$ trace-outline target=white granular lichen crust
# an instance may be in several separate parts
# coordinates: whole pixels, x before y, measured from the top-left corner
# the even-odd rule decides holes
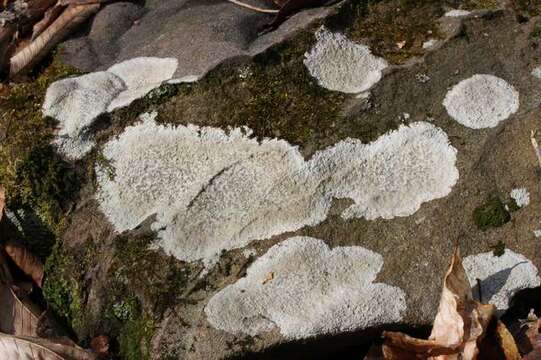
[[[491,75],[479,75],[479,74],[461,81],[448,92],[443,103],[449,115],[458,122],[463,125],[474,129],[489,128],[495,127],[502,121],[506,119],[517,111],[519,107],[519,94],[514,87],[501,78]]]
[[[531,75],[539,79],[541,79],[541,66],[534,68],[531,73]]]
[[[519,291],[524,289],[536,287],[541,285],[541,279],[539,276],[538,270],[532,262],[525,257],[510,250],[506,249],[503,255],[499,257],[490,252],[473,255],[464,258],[463,263],[475,296],[479,295],[478,283],[477,279],[480,279],[482,299],[484,303],[489,303],[494,305],[500,310],[506,310],[512,297]]]
[[[111,111],[128,105],[136,99],[143,97],[155,88],[159,87],[163,82],[172,78],[177,68],[178,60],[175,58],[159,58],[139,57],[116,64],[110,67],[107,71],[119,77],[124,83],[127,89],[116,96],[109,105],[107,111]]]
[[[305,54],[305,58],[304,63],[312,76],[317,79],[319,84],[327,89],[347,93],[359,93],[368,90],[382,78],[382,70],[388,66],[387,62],[383,59],[373,55],[368,47],[364,45],[352,42],[343,35],[339,33],[333,33],[322,27],[316,34],[317,41],[311,51]]]
[[[468,16],[472,13],[470,11],[459,9],[454,9],[449,11],[448,11],[443,15],[446,17],[461,17]]]
[[[144,96],[153,89],[160,86],[164,81],[171,79],[177,67],[177,60],[172,58],[162,59],[158,58],[143,57],[133,59],[114,65],[106,71],[92,73],[85,75],[56,81],[48,88],[42,108],[44,115],[52,117],[59,121],[59,128],[58,135],[53,142],[57,147],[58,151],[69,159],[80,159],[93,148],[94,142],[88,130],[99,115],[130,104],[135,100]]]
[[[187,261],[203,260],[211,264],[222,251],[246,246],[249,242],[320,223],[326,218],[333,198],[351,198],[355,203],[343,213],[343,217],[388,218],[413,214],[423,202],[446,196],[457,180],[456,151],[449,143],[445,133],[431,124],[421,122],[401,127],[370,144],[350,139],[338,143],[333,147],[316,153],[310,161],[305,161],[297,148],[282,140],[266,139],[260,142],[251,137],[248,129],[235,128],[228,132],[214,128],[190,126],[158,126],[148,114],[142,123],[127,128],[122,135],[106,144],[103,154],[114,168],[114,177],[108,169],[96,168],[99,185],[97,196],[101,208],[117,231],[132,229],[149,216],[157,214],[153,229],[158,230],[159,239],[156,245],[180,259]]]
[[[320,335],[347,332],[400,321],[406,309],[405,293],[399,288],[385,284],[374,282],[383,265],[383,259],[381,255],[359,246],[329,248],[322,240],[306,237],[294,237],[274,246],[248,268],[246,276],[217,293],[209,302],[205,309],[208,322],[216,328],[235,334],[243,333],[253,336],[276,329],[287,339],[301,339]]]
[[[525,188],[514,188],[510,193],[511,198],[515,201],[516,205],[521,208],[527,206],[530,202],[530,195],[527,189]]]

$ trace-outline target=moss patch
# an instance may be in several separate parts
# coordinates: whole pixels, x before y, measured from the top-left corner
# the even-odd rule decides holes
[[[75,332],[80,333],[86,326],[86,316],[83,310],[83,295],[81,287],[83,272],[87,267],[88,263],[85,259],[76,259],[74,255],[65,251],[57,244],[54,249],[52,254],[46,262],[45,271],[46,276],[43,288],[43,292],[48,304],[62,320],[72,328]]]
[[[78,73],[73,69],[59,64],[53,61],[41,74],[27,82],[7,85],[7,94],[0,98],[0,137],[2,146],[0,148],[0,182],[6,189],[8,207],[13,210],[21,208],[31,208],[53,233],[57,233],[61,226],[62,215],[66,201],[78,188],[79,180],[73,167],[58,156],[50,144],[53,134],[55,124],[53,120],[42,116],[41,106],[48,85],[54,81]]]
[[[305,32],[296,37],[293,41],[274,48],[250,62],[242,64],[220,66],[199,82],[191,85],[185,85],[180,88],[179,94],[159,109],[158,121],[181,124],[193,123],[200,125],[222,127],[248,126],[260,137],[279,137],[295,144],[313,144],[328,143],[328,138],[334,136],[339,130],[337,124],[340,119],[339,112],[345,96],[339,93],[328,91],[318,86],[315,80],[310,76],[303,63],[304,54],[315,40],[312,32]]]
[[[375,54],[383,57],[394,64],[402,64],[412,57],[422,56],[425,51],[422,47],[423,43],[430,39],[441,37],[437,25],[437,20],[444,12],[440,2],[430,1],[409,0],[407,1],[396,1],[371,3],[365,8],[360,10],[361,14],[352,25],[347,29],[346,33],[352,40],[366,43]]]
[[[497,195],[491,195],[487,202],[480,206],[475,209],[473,214],[475,222],[478,228],[482,230],[486,230],[492,227],[499,227],[506,223],[510,221],[511,218],[509,212],[505,208],[504,204]]]

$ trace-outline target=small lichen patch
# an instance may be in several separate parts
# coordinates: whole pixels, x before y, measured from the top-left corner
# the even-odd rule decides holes
[[[541,66],[537,66],[539,67],[534,68],[531,73],[531,75],[539,79],[541,79]]]
[[[541,282],[538,271],[531,261],[525,257],[510,250],[507,248],[502,256],[495,256],[490,252],[469,256],[463,259],[463,264],[475,296],[479,298],[480,294],[484,303],[494,304],[498,310],[505,310],[509,307],[509,303],[515,293],[524,289],[540,286]]]
[[[222,290],[211,299],[205,309],[208,321],[216,328],[235,334],[243,333],[254,336],[277,328],[284,337],[290,339],[298,339],[327,334],[335,334],[400,321],[406,309],[405,293],[399,288],[385,284],[374,282],[383,265],[383,259],[381,255],[359,246],[330,248],[321,240],[308,237],[295,237],[287,240],[273,247],[249,267],[246,276]]]
[[[112,66],[106,71],[93,73],[77,77],[65,79],[55,82],[48,88],[43,106],[43,114],[54,118],[60,122],[58,134],[53,143],[57,146],[59,152],[69,159],[80,159],[94,147],[93,135],[86,132],[99,115],[128,105],[136,99],[140,98],[159,86],[165,81],[171,79],[177,67],[177,59],[141,58],[135,58]]]
[[[470,11],[459,9],[452,9],[454,10],[447,11],[444,15],[444,16],[449,17],[462,17],[470,15],[471,13]]]
[[[412,215],[424,202],[446,196],[458,178],[455,149],[449,145],[446,134],[431,124],[421,122],[402,127],[367,145],[355,139],[348,139],[315,154],[310,161],[305,161],[296,147],[277,139],[265,139],[260,142],[250,136],[251,130],[244,128],[231,129],[229,133],[217,128],[191,126],[166,126],[155,124],[152,116],[146,115],[143,122],[127,128],[122,135],[106,144],[103,153],[108,163],[114,167],[114,177],[98,164],[96,170],[99,186],[97,196],[102,210],[118,231],[131,229],[153,214],[157,215],[153,227],[159,234],[158,246],[181,260],[212,262],[222,251],[246,246],[251,241],[318,224],[325,219],[334,198],[351,198],[355,203],[342,213],[344,218],[363,217],[370,219]]]
[[[519,94],[514,87],[502,79],[492,75],[475,75],[467,79],[463,80],[453,87],[447,94],[443,103],[449,115],[458,122],[463,125],[474,129],[491,128],[496,126],[502,121],[506,119],[517,111],[519,107]]]
[[[524,207],[528,205],[530,201],[530,195],[527,189],[525,188],[516,188],[512,190],[510,194],[511,198],[515,201],[516,205],[520,208]]]
[[[322,27],[316,34],[317,42],[308,54],[306,52],[304,63],[308,69],[311,75],[317,79],[320,85],[330,90],[339,91],[346,93],[360,93],[369,89],[381,79],[382,75],[382,70],[388,66],[385,60],[373,55],[368,47],[364,45],[355,43],[346,38],[343,34],[331,32]]]

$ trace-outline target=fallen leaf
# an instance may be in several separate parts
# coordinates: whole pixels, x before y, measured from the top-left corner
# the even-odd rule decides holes
[[[37,336],[37,330],[40,316],[43,312],[38,306],[32,303],[25,298],[19,298],[10,285],[2,284],[0,287],[0,302],[2,306],[0,309],[0,331],[4,333],[19,336]]]
[[[398,49],[402,49],[406,44],[406,41],[402,41],[400,42],[399,42],[396,44]]]
[[[101,335],[94,337],[91,341],[90,345],[92,350],[100,357],[104,357],[108,356],[109,352],[110,343],[109,339],[110,338],[105,335]]]
[[[66,344],[36,337],[22,336],[17,336],[0,333],[0,353],[6,359],[29,360],[95,360],[98,356],[73,344]]]
[[[23,246],[12,242],[7,242],[4,247],[5,251],[8,255],[19,268],[27,275],[31,277],[36,284],[41,288],[42,286],[44,271],[43,265],[39,259]]]
[[[262,283],[262,285],[264,285],[270,281],[273,280],[274,276],[274,273],[273,272],[269,272],[265,278]]]
[[[507,328],[504,323],[498,320],[496,327],[495,336],[498,342],[499,347],[501,351],[505,357],[505,360],[520,360],[521,356],[519,350],[515,341],[512,335]]]
[[[5,206],[5,189],[4,187],[0,185],[0,221],[2,220],[4,212]]]
[[[392,332],[384,332],[385,341],[383,351],[386,359],[424,358],[442,360],[459,358],[464,360],[475,359],[479,351],[478,344],[485,334],[487,328],[496,310],[493,305],[483,305],[473,299],[471,288],[463,267],[458,247],[454,251],[451,264],[444,278],[442,292],[438,312],[435,318],[431,334],[428,340],[414,338],[402,333]]]

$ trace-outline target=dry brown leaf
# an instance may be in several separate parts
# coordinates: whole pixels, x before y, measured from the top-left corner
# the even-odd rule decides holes
[[[504,323],[498,320],[496,325],[495,336],[497,340],[499,347],[501,351],[505,357],[505,360],[520,360],[521,356],[519,350],[515,341],[512,335],[507,328]]]
[[[43,313],[39,307],[24,298],[19,298],[10,285],[2,284],[4,285],[0,285],[0,304],[3,304],[0,308],[0,331],[7,334],[19,336],[37,336],[37,331],[40,315]]]
[[[274,272],[269,272],[266,276],[262,282],[262,285],[264,285],[270,281],[273,280],[274,276]]]
[[[10,60],[10,77],[13,77],[28,70],[39,61],[57,44],[76,27],[99,9],[100,4],[90,4],[86,5],[69,5],[62,13],[50,26],[25,48],[13,56]]]
[[[457,359],[470,360],[476,359],[479,351],[478,344],[483,337],[494,314],[495,309],[493,305],[483,305],[473,300],[472,292],[461,261],[458,246],[454,252],[450,267],[444,276],[443,287],[438,312],[435,318],[431,334],[428,340],[414,338],[401,333],[385,332],[384,354],[386,359],[392,359],[407,358],[405,354],[409,354],[410,358],[425,358],[439,360]]]
[[[4,212],[5,206],[5,189],[4,187],[0,185],[0,221],[2,220]]]
[[[66,344],[36,337],[20,336],[16,336],[0,333],[0,353],[6,359],[29,360],[93,360],[98,359],[96,355],[72,344]]]
[[[94,337],[91,341],[90,345],[92,350],[100,357],[104,357],[108,356],[109,352],[110,344],[109,336],[108,338],[106,335],[101,335]]]
[[[39,259],[28,250],[24,246],[16,244],[12,242],[7,242],[4,247],[7,254],[20,269],[26,274],[31,277],[36,284],[41,288],[43,280],[44,272],[43,265]]]

